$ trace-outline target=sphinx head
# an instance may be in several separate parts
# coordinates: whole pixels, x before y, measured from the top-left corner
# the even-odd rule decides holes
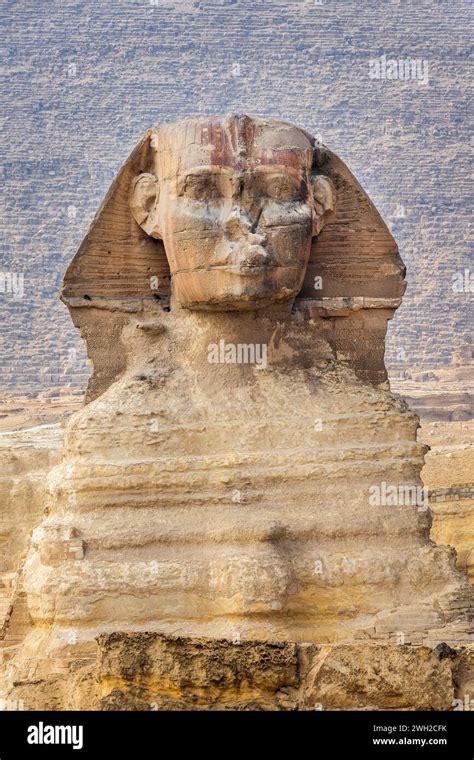
[[[135,220],[150,237],[162,239],[172,275],[173,293],[182,307],[191,309],[222,310],[256,309],[276,302],[294,298],[301,288],[310,252],[312,237],[318,234],[335,208],[335,191],[331,179],[314,169],[314,141],[306,132],[283,122],[238,116],[224,118],[192,119],[152,130],[153,171],[141,173],[132,180],[130,206]]]

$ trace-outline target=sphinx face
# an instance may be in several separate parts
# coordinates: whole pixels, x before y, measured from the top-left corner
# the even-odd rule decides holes
[[[173,130],[161,128],[151,143],[156,151],[154,174],[139,175],[133,188],[131,205],[135,218],[149,234],[163,240],[172,275],[173,291],[182,307],[194,309],[221,310],[256,309],[274,302],[293,298],[301,290],[315,227],[318,201],[311,175],[312,151],[310,140],[303,132],[287,125],[277,136],[273,125],[258,127],[254,121],[233,117],[225,122],[193,122],[192,139],[185,139],[190,125]],[[332,192],[328,179],[318,186],[319,196]]]
[[[174,181],[164,182],[161,231],[173,278],[176,295],[182,305],[192,308],[255,308],[276,300],[290,298],[300,291],[310,251],[312,232],[312,211],[308,201],[308,189],[304,179],[295,172],[288,172],[285,167],[271,165],[242,171],[210,165],[187,170]]]

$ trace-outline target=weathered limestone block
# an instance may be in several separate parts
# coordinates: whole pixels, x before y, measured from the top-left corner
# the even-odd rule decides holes
[[[20,571],[26,556],[32,531],[43,518],[48,490],[47,485],[47,475],[52,466],[60,461],[60,451],[63,441],[63,430],[57,424],[40,426],[23,430],[0,433],[0,636],[5,636],[6,628],[10,628],[10,644],[12,638],[13,628],[9,625],[15,599],[20,591],[21,582]]]
[[[427,456],[423,473],[423,479],[429,490],[429,503],[433,516],[431,536],[436,543],[453,545],[456,549],[458,567],[466,572],[472,583],[474,583],[474,486],[471,475],[474,470],[474,423],[470,421],[456,423],[427,425],[423,431],[425,440],[430,443],[430,450]]]
[[[250,641],[236,644],[226,640],[176,638],[153,634],[118,634],[102,635],[99,639],[98,663],[99,709],[143,709],[147,710],[188,709],[222,709],[265,710],[278,709],[287,698],[287,691],[297,689],[299,685],[298,658],[297,644],[287,642],[275,642]]]
[[[365,647],[358,645],[342,645],[335,647],[323,647],[313,660],[304,687],[303,705],[307,709],[316,703],[323,709],[361,710],[452,710],[455,691],[454,687],[451,661],[439,659],[435,652],[427,647],[384,645]]]
[[[465,488],[463,494],[461,489],[451,488],[445,496],[445,500],[431,499],[431,508],[434,514],[434,523],[432,531],[432,539],[440,543],[449,544],[456,547],[458,567],[466,571],[472,583],[474,583],[474,536],[473,532],[474,520],[474,492],[468,495]],[[455,498],[457,489],[461,498]],[[465,493],[468,498],[462,498]],[[437,498],[441,494],[437,491]]]
[[[40,560],[43,565],[52,566],[60,565],[63,560],[78,560],[84,558],[84,542],[78,536],[78,532],[74,527],[64,524],[56,518],[52,518],[47,522],[33,532],[32,539],[32,544],[33,548],[38,549]]]
[[[190,639],[152,634],[115,634],[100,636],[98,644],[97,684],[98,708],[104,710],[237,710],[368,710],[451,710],[463,701],[455,682],[464,665],[465,655],[452,650],[450,657],[442,657],[430,648],[385,644],[322,646],[260,641],[232,642],[228,640]]]
[[[435,545],[429,538],[431,519],[420,477],[426,447],[416,442],[418,419],[389,389],[383,360],[385,329],[404,291],[404,269],[394,241],[368,197],[342,162],[300,129],[278,121],[234,117],[199,119],[149,130],[119,174],[66,275],[62,296],[87,342],[94,369],[86,406],[68,420],[62,460],[49,474],[48,514],[35,532],[22,582],[33,624],[9,668],[9,679],[76,668],[82,658],[94,658],[96,636],[115,632],[180,635],[192,652],[199,639],[260,642],[248,692],[241,692],[246,676],[227,684],[231,704],[251,704],[259,688],[263,707],[270,710],[276,681],[259,685],[259,657],[280,656],[299,644],[356,646],[345,651],[359,681],[371,677],[359,661],[379,645],[469,645],[472,590],[450,547]],[[419,651],[397,649],[402,666],[422,683],[437,682]],[[391,686],[388,674],[384,705],[402,703],[400,683]],[[444,686],[436,704],[448,704]],[[356,695],[341,703],[360,707]],[[188,677],[205,688],[197,671]],[[281,642],[276,649],[265,649],[264,642]],[[364,700],[375,699],[368,685]]]
[[[2,505],[0,516],[2,523],[2,551],[0,555],[0,571],[16,570],[18,558],[24,550],[32,527],[38,520],[44,509],[45,501],[44,495],[47,491],[46,477],[49,471],[60,459],[60,451],[63,441],[63,433],[59,425],[46,425],[28,429],[0,433],[0,497]]]

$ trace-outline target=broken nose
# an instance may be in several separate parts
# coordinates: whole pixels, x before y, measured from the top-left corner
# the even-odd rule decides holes
[[[228,234],[239,237],[246,235],[251,228],[251,222],[247,217],[237,213],[232,213],[228,218],[225,225],[226,230]]]

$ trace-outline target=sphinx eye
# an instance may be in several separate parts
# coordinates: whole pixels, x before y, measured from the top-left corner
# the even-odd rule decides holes
[[[182,193],[184,195],[192,200],[201,201],[206,201],[222,197],[220,191],[216,178],[211,175],[189,175],[186,179]]]

